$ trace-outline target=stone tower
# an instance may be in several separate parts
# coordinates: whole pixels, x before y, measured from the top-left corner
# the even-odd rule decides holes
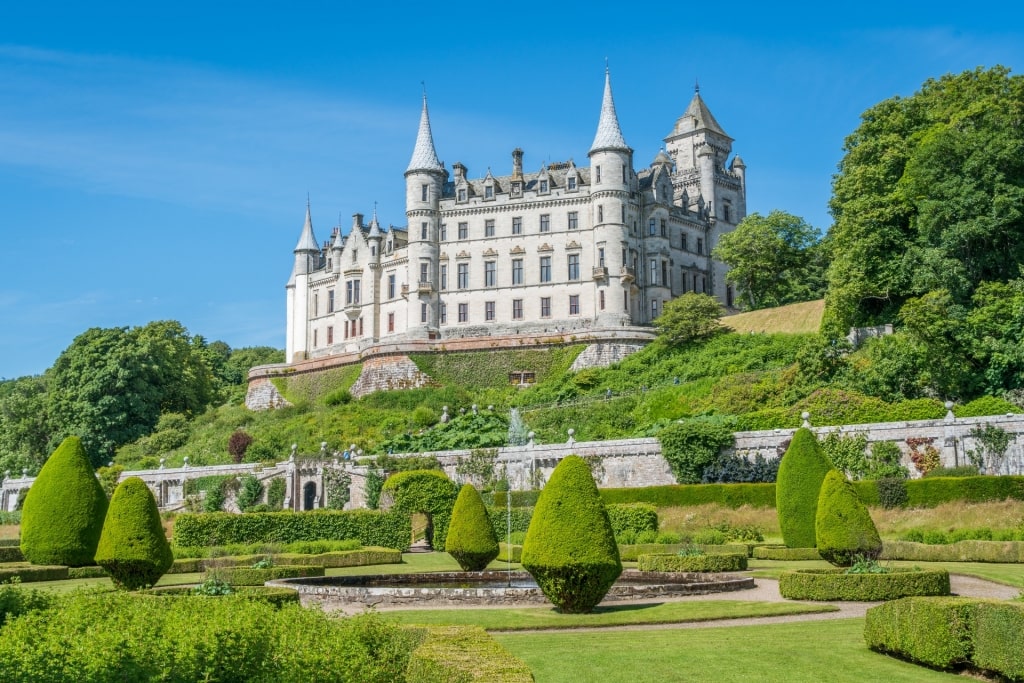
[[[304,359],[306,351],[309,347],[307,338],[309,326],[308,321],[311,313],[315,317],[316,311],[309,310],[309,275],[318,268],[320,252],[313,231],[309,201],[307,201],[305,220],[299,240],[294,250],[294,261],[293,270],[286,287],[286,361],[291,362]]]
[[[410,284],[408,295],[407,336],[411,339],[435,338],[439,326],[438,285],[439,234],[440,218],[439,204],[448,174],[437,158],[431,130],[426,95],[424,92],[418,135],[410,162],[405,174],[406,184],[406,214],[408,221],[408,269],[407,280]]]

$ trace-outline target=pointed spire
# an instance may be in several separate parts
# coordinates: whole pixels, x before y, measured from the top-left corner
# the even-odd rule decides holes
[[[310,203],[307,195],[307,204],[304,224],[300,238],[294,250],[295,252],[308,251],[315,252],[319,250],[313,231],[311,218]]]
[[[589,153],[604,149],[628,149],[620,128],[615,108],[610,82],[610,72],[606,65],[606,74],[604,92],[600,117],[596,134]]]
[[[374,201],[374,210],[372,219],[370,225],[368,236],[368,238],[380,238],[382,235],[379,224],[377,214],[377,203]]]
[[[683,117],[693,117],[695,130],[703,129],[707,129],[720,135],[727,136],[710,111],[700,94],[699,85],[695,87],[695,93]]]
[[[432,136],[429,118],[426,93],[424,88],[422,109],[420,123],[417,137],[411,160],[406,172],[417,171],[443,171],[443,167],[438,160]]]

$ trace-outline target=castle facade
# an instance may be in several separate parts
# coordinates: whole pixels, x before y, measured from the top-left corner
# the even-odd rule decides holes
[[[577,166],[572,160],[544,165],[536,172],[524,172],[522,149],[512,151],[511,174],[470,179],[463,164],[453,163],[451,174],[437,158],[425,96],[412,158],[405,172],[407,226],[383,228],[374,214],[368,225],[357,212],[348,231],[335,227],[329,240],[321,244],[315,238],[308,206],[287,289],[287,361],[292,362],[354,351],[389,342],[587,331],[650,325],[670,299],[689,291],[710,293],[731,307],[734,295],[724,279],[726,267],[709,256],[721,235],[732,230],[746,214],[745,167],[739,156],[730,157],[733,141],[716,121],[697,90],[683,115],[678,118],[651,166],[637,170],[617,118],[608,72],[596,134],[588,154],[589,166]]]

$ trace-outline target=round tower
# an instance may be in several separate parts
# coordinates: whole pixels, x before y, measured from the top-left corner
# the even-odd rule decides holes
[[[304,225],[294,252],[295,258],[292,273],[286,286],[286,361],[291,362],[305,359],[309,350],[309,320],[311,312],[309,310],[309,275],[315,268],[315,262],[319,250],[312,226],[310,206],[308,200]]]
[[[431,131],[426,96],[424,92],[419,129],[411,160],[406,172],[406,214],[408,222],[408,262],[409,302],[407,335],[411,338],[431,338],[438,328],[438,288],[437,284],[438,238],[440,216],[439,207],[447,173],[437,157]]]

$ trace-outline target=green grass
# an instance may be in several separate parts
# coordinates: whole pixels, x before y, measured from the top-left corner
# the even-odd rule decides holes
[[[885,681],[889,683],[924,683],[963,680],[955,675],[937,672],[869,651],[863,640],[863,618],[842,620],[737,627],[573,633],[496,634],[495,639],[530,666],[537,683],[673,683],[690,682],[731,683],[772,682],[800,683]]]
[[[818,333],[824,309],[824,300],[813,301],[797,303],[779,307],[754,311],[723,317],[722,324],[740,333]]]
[[[709,621],[750,617],[759,617],[834,611],[839,609],[831,605],[811,605],[796,603],[774,603],[723,600],[599,606],[592,614],[562,614],[546,607],[530,608],[407,610],[385,612],[385,618],[405,624],[433,624],[478,625],[487,630],[531,630],[573,628],[587,628],[647,624],[665,624]]]
[[[403,555],[403,562],[399,564],[388,564],[356,567],[332,568],[327,570],[327,575],[346,576],[368,574],[405,574],[425,572],[457,572],[462,571],[457,562],[447,553],[439,552],[431,553],[408,553]],[[493,561],[488,565],[487,570],[505,570],[508,566],[505,562]],[[523,568],[517,563],[512,563],[510,568],[514,571],[519,571]]]
[[[896,567],[919,567],[923,569],[945,569],[951,573],[971,576],[1010,586],[1024,588],[1024,565],[969,562],[922,562],[900,561],[882,561],[882,565],[890,565]],[[832,567],[829,563],[821,560],[813,561],[777,561],[752,559],[748,561],[748,566],[755,578],[766,578],[777,579],[783,571],[798,569],[819,569]]]

